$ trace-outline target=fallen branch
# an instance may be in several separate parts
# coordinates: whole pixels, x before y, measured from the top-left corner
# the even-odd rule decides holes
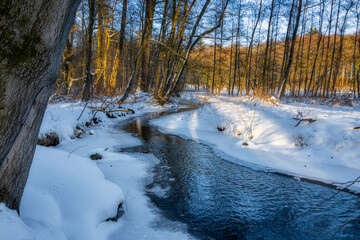
[[[355,127],[352,129],[357,130],[359,130],[360,128],[360,127]]]
[[[88,145],[82,145],[84,146],[80,146],[70,152],[69,153],[68,158],[70,158],[71,154],[77,150],[83,147],[86,147]]]
[[[107,110],[109,111],[103,110],[98,110],[105,113],[120,112],[133,113],[134,115],[135,111],[131,109],[120,109],[118,110]]]
[[[312,123],[316,121],[316,120],[309,118],[305,119],[300,119],[299,122],[294,126],[297,127],[301,122],[306,121],[310,123]]]

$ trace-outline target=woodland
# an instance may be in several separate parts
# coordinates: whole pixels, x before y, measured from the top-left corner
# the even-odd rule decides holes
[[[201,6],[200,2],[190,1],[141,2],[113,1],[83,2],[80,6],[65,47],[60,76],[57,82],[57,89],[64,93],[80,98],[84,87],[83,100],[88,98],[87,85],[94,96],[114,95],[119,96],[123,94],[122,101],[126,99],[127,93],[139,86],[142,91],[149,92],[161,102],[167,101],[171,95],[180,91],[185,84],[197,85],[212,94],[219,94],[223,89],[230,95],[249,94],[282,96],[286,93],[298,97],[329,97],[341,92],[352,93],[354,97],[359,97],[360,52],[359,19],[359,4],[354,1],[224,1],[218,0]]]
[[[117,219],[125,198],[119,186],[124,179],[116,179],[120,184],[106,180],[110,167],[87,162],[87,153],[101,145],[106,150],[99,150],[106,158],[133,159],[133,169],[144,169],[142,162],[131,155],[121,155],[115,148],[108,152],[105,143],[116,145],[110,134],[101,133],[99,142],[89,138],[95,134],[90,128],[109,130],[113,123],[109,119],[120,117],[128,118],[127,114],[140,114],[179,107],[182,100],[193,107],[186,113],[158,120],[159,134],[176,134],[214,146],[235,158],[242,153],[246,162],[279,171],[285,175],[308,179],[341,188],[350,182],[348,192],[360,192],[358,157],[360,139],[358,121],[360,90],[360,1],[356,0],[61,0],[1,0],[0,5],[0,239],[1,235],[1,223],[12,223],[11,219],[18,219],[21,226],[26,225],[19,217],[23,196],[24,214],[30,214],[34,203],[39,190],[34,191],[35,181],[52,184],[50,173],[47,179],[37,178],[44,169],[48,166],[44,159],[54,155],[53,163],[71,172],[73,162],[62,165],[64,160],[72,157],[81,163],[89,180],[94,172],[106,172],[97,175],[100,184],[92,189],[85,185],[91,196],[92,191],[112,189],[102,195],[109,196],[105,211],[100,199],[93,209],[94,222],[86,222],[97,230],[97,224]],[[39,137],[47,134],[56,134],[58,149],[46,148],[37,145]],[[127,178],[128,188],[147,201],[145,194],[129,181],[137,172],[120,169]],[[61,214],[68,211],[62,209],[57,216],[65,222],[57,227],[67,236],[71,236],[73,230],[65,229],[76,216],[62,219]],[[84,134],[88,144],[71,148],[74,140]],[[295,105],[310,102],[327,102],[334,106]],[[350,221],[340,226],[337,232],[360,219],[353,215]],[[58,198],[60,191],[50,198],[60,208],[64,206]],[[89,239],[85,230],[72,239]],[[33,171],[40,172],[35,178],[31,173],[34,158],[38,164]],[[132,144],[136,142],[132,137],[120,135]],[[44,195],[54,190],[45,185]],[[340,166],[344,171],[335,171],[333,166]],[[65,174],[55,181],[67,179]],[[285,161],[289,156],[294,161]]]

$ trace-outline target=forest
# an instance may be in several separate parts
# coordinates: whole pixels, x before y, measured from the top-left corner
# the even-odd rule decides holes
[[[360,232],[360,0],[28,0],[1,0],[0,5],[0,240],[68,240],[98,240],[241,239],[359,239]]]
[[[359,97],[360,52],[359,19],[359,4],[354,1],[219,1],[207,2],[202,6],[202,2],[180,1],[149,2],[127,1],[85,1],[81,3],[64,51],[61,72],[57,85],[58,91],[80,98],[84,86],[84,95],[86,100],[88,85],[93,96],[102,96],[106,95],[119,96],[130,91],[134,91],[138,85],[142,91],[151,93],[161,101],[167,101],[172,94],[178,92],[187,84],[200,87],[213,94],[226,90],[231,95],[245,94],[282,96],[286,93],[299,97],[323,97],[336,96],[336,93],[347,92]],[[122,101],[127,98],[124,94]]]

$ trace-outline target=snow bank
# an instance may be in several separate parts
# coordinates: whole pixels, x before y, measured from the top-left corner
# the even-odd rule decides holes
[[[0,203],[0,239],[18,240],[23,239],[34,239],[35,236],[33,232],[30,227],[27,226],[19,217],[16,211],[15,210],[11,210],[6,207],[4,203]]]
[[[97,102],[93,102],[85,107],[85,103],[80,102],[72,103],[57,103],[49,104],[44,116],[39,135],[42,136],[47,133],[56,132],[60,138],[60,142],[65,141],[70,141],[74,136],[74,131],[77,126],[84,126],[95,116],[100,119],[102,125],[106,124],[110,124],[118,121],[118,118],[111,119],[106,116],[106,114],[100,111],[96,111],[95,108],[106,108],[106,110],[116,110],[117,105],[115,100],[109,99],[108,98],[107,103]],[[121,105],[122,108],[127,109],[131,109],[135,111],[135,116],[142,113],[161,109],[162,107],[154,103],[150,95],[138,93],[134,95],[131,95],[126,103]],[[116,112],[117,114],[122,115],[120,119],[123,119],[129,116],[134,116],[131,114],[129,115],[123,112]],[[113,103],[115,104],[108,104]]]
[[[106,219],[110,217],[116,216],[118,204],[124,201],[124,197],[120,188],[116,185],[104,179],[104,176],[95,163],[90,160],[81,157],[75,154],[71,155],[67,152],[50,148],[38,146],[34,158],[29,177],[20,206],[20,212],[21,220],[18,216],[17,213],[6,208],[4,204],[0,205],[0,239],[95,239],[106,239],[111,229],[107,226],[103,226]]]
[[[140,140],[128,134],[115,129],[113,125],[126,118],[151,111],[158,111],[164,108],[153,103],[147,95],[142,94],[133,96],[123,107],[133,109],[135,114],[112,119],[108,118],[101,112],[96,113],[101,122],[93,126],[86,127],[85,123],[90,121],[95,112],[89,108],[84,109],[84,103],[55,103],[48,106],[40,131],[40,136],[50,132],[56,132],[60,138],[60,144],[55,147],[47,147],[37,146],[33,162],[20,207],[20,217],[13,211],[8,209],[4,204],[0,203],[0,239],[8,240],[27,239],[36,240],[41,239],[68,240],[135,239],[169,239],[172,235],[177,239],[189,239],[188,234],[184,233],[186,228],[173,228],[174,224],[168,229],[155,229],[152,222],[159,220],[159,215],[145,194],[144,186],[150,163],[157,160],[150,157],[132,156],[118,152],[120,147],[128,147],[141,144]],[[116,216],[118,206],[122,201],[125,208],[125,214],[116,222],[106,221],[106,219]],[[74,129],[79,125],[87,132],[79,138],[73,139]],[[93,153],[98,153],[102,155],[102,160],[93,161],[88,157]],[[101,106],[100,102],[93,106]]]
[[[193,95],[187,97],[202,101],[204,106],[195,111],[176,114],[152,121],[153,124],[159,127],[161,131],[179,135],[206,143],[229,156],[231,160],[241,164],[257,168],[282,172],[291,175],[312,179],[345,187],[349,181],[354,181],[360,174],[360,131],[352,129],[360,125],[360,106],[344,107],[333,107],[292,102],[288,103],[277,103],[273,101],[264,102],[256,99],[244,97],[211,97],[204,95]],[[304,121],[297,126],[299,119],[310,118],[317,121],[312,123]],[[354,191],[360,192],[360,184],[356,183],[350,188]]]

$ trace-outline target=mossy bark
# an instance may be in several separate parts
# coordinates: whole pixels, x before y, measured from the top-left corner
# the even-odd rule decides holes
[[[10,208],[19,210],[20,202],[29,172],[41,123],[47,104],[50,95],[58,75],[62,52],[80,0],[65,0],[61,1],[51,0],[2,0],[0,6],[0,128],[0,202],[4,202]]]

